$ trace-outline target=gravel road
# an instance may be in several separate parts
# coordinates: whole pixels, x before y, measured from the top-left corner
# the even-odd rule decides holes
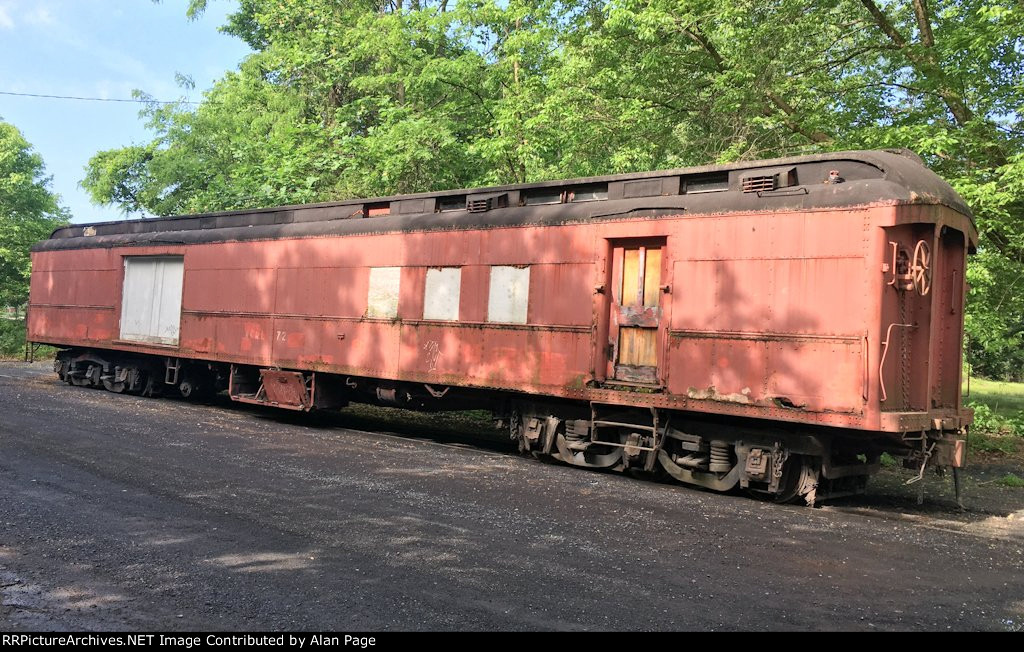
[[[908,513],[854,500],[821,509],[787,507],[605,473],[587,472],[519,457],[505,442],[487,437],[473,443],[438,426],[388,435],[386,422],[374,433],[354,428],[351,417],[298,415],[220,402],[201,404],[123,396],[60,384],[47,365],[0,362],[0,630],[433,630],[890,629],[1019,630],[1024,622],[1024,512],[954,516],[944,504]]]

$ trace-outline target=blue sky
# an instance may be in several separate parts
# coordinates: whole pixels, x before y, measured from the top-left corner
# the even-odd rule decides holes
[[[132,89],[139,89],[160,100],[196,99],[227,71],[235,68],[250,51],[243,42],[216,30],[237,4],[232,0],[214,0],[200,19],[190,22],[185,15],[187,0],[164,0],[160,5],[147,0],[0,0],[0,91],[105,98],[131,98]],[[149,141],[152,136],[138,116],[139,104],[31,98],[0,95],[0,118],[18,127],[43,158],[53,179],[52,185],[77,222],[123,219],[123,214],[115,208],[95,206],[79,186],[87,161],[96,151]],[[192,77],[197,87],[188,93],[175,84],[176,72]]]

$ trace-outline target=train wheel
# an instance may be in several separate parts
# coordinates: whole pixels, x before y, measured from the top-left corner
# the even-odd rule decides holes
[[[179,383],[178,390],[182,398],[193,400],[203,400],[212,397],[211,385],[206,382],[189,377],[186,377]]]
[[[91,364],[82,369],[83,365],[77,365],[72,369],[73,373],[69,373],[67,377],[73,385],[80,387],[92,387],[94,384],[94,376],[95,366]]]
[[[808,455],[791,455],[782,468],[782,476],[778,484],[778,492],[770,496],[772,503],[796,503],[800,497],[809,505],[814,506],[814,496],[818,486],[818,479],[821,474],[821,464],[817,458],[813,458]]]
[[[816,457],[804,455],[791,455],[787,460],[783,468],[783,474],[779,481],[779,487],[777,493],[771,494],[761,491],[751,491],[752,495],[781,504],[798,502],[802,499],[809,505],[813,506],[820,476],[820,460]]]
[[[559,433],[556,437],[555,444],[558,454],[558,459],[570,465],[588,468],[622,468],[622,448],[618,448],[603,446],[599,447],[606,450],[599,451],[594,449],[580,450],[574,450],[569,447],[569,443],[563,434]]]
[[[67,374],[69,363],[64,359],[59,356],[54,359],[54,370],[61,381],[68,382]]]
[[[127,381],[123,379],[118,382],[117,378],[125,378],[128,376],[122,367],[115,367],[113,371],[112,377],[104,378],[102,380],[102,384],[106,390],[115,393],[124,393],[128,387]]]
[[[124,393],[127,388],[126,382],[122,381],[115,381],[107,379],[102,380],[103,385],[106,390],[114,393]]]
[[[150,382],[150,374],[143,369],[135,368],[130,368],[128,377],[129,379],[129,384],[125,391],[129,394],[139,396],[145,394]]]

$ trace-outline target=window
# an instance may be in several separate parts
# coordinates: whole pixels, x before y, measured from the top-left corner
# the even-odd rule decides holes
[[[624,181],[622,185],[622,198],[653,197],[668,195],[676,195],[680,194],[680,178],[673,176],[671,177],[659,177]]]
[[[556,204],[562,202],[562,194],[560,189],[541,189],[524,192],[523,204],[527,205]]]
[[[569,201],[576,202],[603,200],[608,198],[608,188],[606,183],[591,184],[575,187],[569,191]]]
[[[462,195],[437,198],[438,199],[436,204],[438,212],[446,212],[466,209],[466,197]]]
[[[183,256],[152,256],[148,257],[125,257],[124,262],[125,270],[121,309],[120,336],[121,340],[171,345],[177,345],[179,340],[183,277]]]
[[[728,173],[718,173],[694,177],[685,179],[686,194],[690,194],[706,192],[726,191],[729,187]]]
[[[459,312],[461,281],[461,268],[454,267],[450,268],[432,268],[427,270],[424,295],[424,305],[423,320],[455,321],[459,320]]]
[[[389,215],[391,211],[390,206],[390,202],[381,202],[377,203],[369,203],[364,205],[363,212],[363,217],[376,217]]]
[[[398,312],[401,267],[380,267],[370,269],[368,297],[368,304],[366,316],[371,318],[396,319]]]
[[[494,323],[506,323],[523,324],[527,323],[527,313],[529,292],[530,272],[530,267],[494,266],[491,269],[488,308],[488,321]]]
[[[660,247],[639,247],[623,249],[623,260],[622,285],[620,289],[620,296],[622,300],[622,305],[632,305],[648,307],[655,307],[659,306],[660,280],[662,260]]]

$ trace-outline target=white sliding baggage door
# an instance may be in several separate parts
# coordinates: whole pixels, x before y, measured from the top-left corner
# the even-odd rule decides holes
[[[125,258],[125,268],[120,329],[120,340],[169,345],[178,345],[179,338],[183,277],[183,256],[140,256]]]

